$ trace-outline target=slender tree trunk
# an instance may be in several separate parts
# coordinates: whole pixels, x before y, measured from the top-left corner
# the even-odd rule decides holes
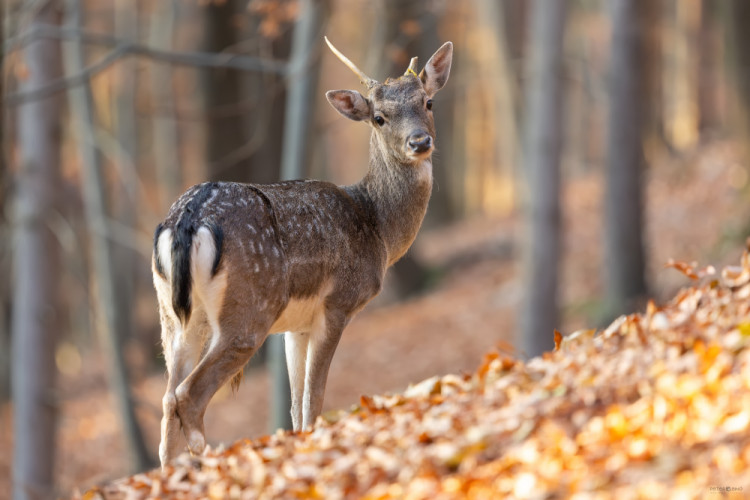
[[[393,77],[403,74],[407,67],[412,56],[421,55],[427,58],[441,43],[437,32],[439,17],[435,11],[435,6],[419,0],[384,0],[383,19],[376,23],[385,27],[375,32],[373,40],[383,46],[369,52],[378,56],[380,78]],[[449,164],[453,156],[452,142],[454,115],[453,100],[454,92],[450,86],[436,98],[434,108],[435,122],[438,127],[436,142],[440,153],[433,155],[433,165],[434,187],[424,225],[433,227],[444,224],[455,218],[457,211],[451,172],[456,167]],[[428,270],[410,251],[395,263],[391,272],[399,296],[403,298],[422,290],[428,282]],[[420,69],[428,60],[423,58],[420,63]]]
[[[699,118],[698,85],[700,73],[698,36],[700,27],[701,7],[700,0],[677,0],[668,5],[672,15],[672,34],[666,47],[666,55],[669,61],[663,74],[665,78],[665,90],[663,94],[665,121],[665,131],[671,147],[677,151],[683,151],[695,146],[699,138]],[[636,9],[638,2],[632,2],[630,9]],[[613,4],[613,10],[618,10]]]
[[[0,405],[10,399],[10,330],[9,315],[10,293],[10,283],[8,279],[0,281]],[[0,276],[11,276],[11,268],[10,261],[12,236],[10,226],[6,218],[6,203],[0,201]],[[7,166],[6,144],[5,137],[7,112],[0,103],[0,200],[9,200],[9,172]],[[4,33],[5,6],[0,3],[0,41],[5,42]],[[4,77],[0,75],[0,97],[4,97]],[[0,68],[4,67],[4,52],[0,52]]]
[[[643,235],[643,214],[642,173],[645,161],[642,140],[642,104],[646,98],[642,89],[643,82],[641,48],[643,29],[642,18],[638,14],[636,3],[629,0],[612,0],[612,25],[611,62],[609,84],[609,119],[607,144],[608,148],[605,205],[605,247],[606,300],[609,316],[621,314],[633,306],[633,301],[646,293]]]
[[[18,106],[18,138],[20,158],[15,202],[13,259],[15,294],[12,313],[12,380],[14,433],[13,464],[13,499],[45,499],[53,497],[53,458],[55,454],[55,429],[56,407],[54,392],[56,374],[54,352],[59,329],[58,314],[58,288],[60,271],[60,246],[52,231],[52,220],[57,212],[57,195],[60,183],[60,106],[58,95],[30,101]],[[61,77],[59,42],[53,39],[38,39],[29,43],[22,54],[29,75],[19,82],[21,91],[29,91]],[[34,13],[29,29],[33,30],[42,24],[58,25],[59,21],[59,4],[51,0]]]
[[[419,0],[385,0],[384,36],[377,35],[385,44],[382,50],[372,51],[379,56],[381,78],[399,76],[405,71],[412,56],[421,55],[420,70],[424,65],[428,58],[442,43],[438,34],[439,14],[437,5]],[[454,97],[452,87],[448,86],[435,98],[434,113],[437,126],[437,138],[438,152],[432,159],[435,188],[432,193],[430,204],[424,223],[429,226],[438,226],[455,219],[458,213],[455,200],[451,195],[451,171],[457,167],[448,163],[453,156],[451,138],[453,134],[454,109],[451,105]],[[400,273],[398,262],[394,271]]]
[[[527,117],[524,129],[524,166],[527,176],[527,237],[524,272],[527,293],[521,315],[521,347],[527,356],[536,356],[553,347],[553,332],[558,320],[557,288],[560,253],[560,167],[562,132],[562,108],[563,86],[562,48],[567,6],[565,0],[550,2],[535,0],[530,19],[530,46],[531,55],[525,108]]]
[[[209,176],[214,180],[247,182],[248,167],[247,158],[242,156],[236,157],[235,152],[239,151],[244,141],[243,128],[239,114],[234,110],[227,112],[229,106],[236,105],[241,101],[240,92],[240,76],[237,71],[229,69],[206,69],[205,74],[205,103],[207,115],[207,164],[218,165],[219,169],[211,169]],[[228,0],[223,2],[211,2],[206,6],[205,24],[205,50],[219,53],[236,44],[238,40],[234,20],[238,7],[238,0]]]
[[[242,164],[242,175],[244,180],[256,183],[277,182],[281,176],[281,168],[287,97],[285,80],[283,76],[275,74],[258,72],[245,72],[241,78],[241,98],[248,110],[243,113],[240,121],[242,129],[246,131],[243,137],[244,144],[238,152],[235,162],[246,159]],[[260,18],[251,16],[249,31],[242,32],[243,39],[255,37],[256,42],[253,46],[256,55],[262,58],[272,58],[278,60],[289,60],[291,50],[293,29],[287,29],[272,39],[258,37]]]
[[[153,141],[152,148],[155,169],[162,196],[161,207],[169,207],[183,190],[182,173],[180,169],[178,132],[175,117],[175,105],[172,66],[158,62],[151,62],[151,94],[154,104],[151,108],[158,108],[153,119]],[[173,0],[162,0],[155,3],[149,30],[150,43],[156,48],[164,50],[172,50],[173,41],[176,5]]]
[[[118,151],[114,161],[119,162],[119,170],[126,174],[117,176],[117,182],[123,182],[123,189],[117,189],[114,198],[114,214],[120,222],[129,227],[134,227],[138,224],[135,209],[138,202],[136,198],[138,193],[137,185],[126,185],[130,179],[137,179],[138,149],[138,141],[136,113],[137,65],[136,59],[132,57],[121,60],[117,67],[117,93],[115,97],[115,135],[119,144]],[[116,299],[117,315],[122,323],[120,329],[125,338],[117,339],[122,343],[136,334],[133,323],[134,296],[137,285],[136,278],[139,274],[136,268],[139,261],[135,252],[131,247],[118,243],[112,242],[112,251],[117,263],[116,270],[117,278]],[[115,33],[121,39],[136,42],[138,38],[138,7],[130,0],[115,0]]]
[[[483,31],[493,43],[488,49],[482,62],[483,70],[493,83],[495,97],[487,120],[495,134],[489,141],[493,160],[489,166],[491,170],[486,176],[485,185],[482,193],[484,209],[497,213],[507,214],[515,207],[516,203],[518,168],[520,158],[519,123],[516,106],[519,92],[509,41],[517,36],[518,27],[513,28],[511,35],[505,32],[510,24],[505,18],[512,9],[510,5],[504,7],[494,0],[478,0],[476,4],[477,8],[477,27]]]
[[[288,84],[281,169],[283,180],[305,177],[307,163],[311,155],[312,144],[311,139],[314,124],[313,113],[320,66],[320,37],[328,17],[329,0],[301,0],[299,16],[295,25],[292,42],[292,52],[289,65]],[[270,428],[272,432],[279,428],[292,429],[291,397],[282,336],[274,335],[269,338],[270,369],[272,374],[272,406]]]
[[[70,88],[69,93],[73,125],[76,134],[82,161],[82,175],[84,206],[90,240],[95,292],[90,295],[96,300],[97,330],[100,334],[100,341],[105,350],[109,372],[110,385],[115,394],[122,423],[125,441],[130,455],[132,468],[141,471],[154,463],[149,457],[134,411],[125,362],[118,340],[122,321],[117,315],[116,298],[116,275],[106,223],[105,185],[102,174],[101,158],[96,145],[92,94],[88,84]],[[79,40],[65,43],[65,60],[71,74],[79,73],[85,66],[83,47]],[[81,29],[81,0],[68,0],[67,23],[72,29]]]
[[[729,116],[733,127],[739,131],[740,142],[746,162],[750,157],[750,49],[750,32],[747,28],[750,21],[750,3],[745,0],[728,0],[722,4],[726,34],[725,42],[727,61],[726,67],[732,84],[729,85],[730,103],[728,107],[730,111]]]

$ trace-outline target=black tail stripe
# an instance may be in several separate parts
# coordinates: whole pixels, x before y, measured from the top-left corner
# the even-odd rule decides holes
[[[222,255],[222,247],[224,236],[223,229],[217,224],[212,221],[205,221],[207,222],[203,225],[208,228],[212,235],[214,240],[215,254],[211,272],[212,277],[215,276],[219,269]]]
[[[219,186],[215,183],[206,183],[201,185],[190,201],[186,204],[183,212],[174,230],[172,245],[172,306],[176,314],[183,324],[187,323],[190,317],[192,305],[191,300],[192,277],[190,271],[190,259],[192,239],[200,224],[200,210],[212,193]]]
[[[163,266],[158,250],[158,241],[161,234],[164,228],[163,222],[157,225],[154,235],[153,252],[156,272],[163,278],[166,278],[165,272]]]

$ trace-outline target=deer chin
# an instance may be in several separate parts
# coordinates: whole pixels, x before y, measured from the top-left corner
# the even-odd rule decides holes
[[[414,164],[418,164],[425,160],[429,160],[432,154],[434,147],[422,152],[408,152],[406,155],[407,161],[408,161]]]

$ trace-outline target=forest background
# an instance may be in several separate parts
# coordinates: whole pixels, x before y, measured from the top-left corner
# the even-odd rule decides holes
[[[640,308],[646,297],[666,298],[685,280],[662,268],[669,258],[719,264],[736,260],[750,232],[748,150],[750,83],[750,4],[741,0],[560,0],[548,1],[349,0],[5,0],[2,13],[3,56],[0,197],[0,447],[0,496],[21,484],[36,494],[62,494],[154,464],[164,381],[156,303],[150,276],[151,234],[171,204],[188,186],[207,180],[262,182],[305,177],[352,184],[367,171],[367,128],[342,119],[325,103],[324,90],[359,87],[356,78],[324,48],[323,34],[368,74],[379,80],[402,74],[412,55],[424,61],[447,39],[455,44],[454,64],[449,84],[435,99],[438,148],[434,160],[435,187],[424,228],[410,253],[390,272],[385,292],[348,327],[331,367],[325,408],[347,407],[362,394],[396,391],[433,374],[474,370],[484,352],[496,345],[524,359],[553,348],[553,329],[570,332]],[[214,445],[271,431],[286,424],[284,369],[273,347],[257,355],[237,396],[222,390],[207,411],[207,434]]]

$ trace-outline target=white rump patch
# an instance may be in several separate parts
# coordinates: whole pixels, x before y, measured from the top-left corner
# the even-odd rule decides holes
[[[207,280],[211,278],[211,273],[216,255],[216,250],[214,238],[210,230],[205,227],[200,227],[193,237],[191,252],[192,272],[194,277],[201,277]]]
[[[200,227],[193,237],[191,252],[191,274],[193,278],[193,292],[198,301],[194,301],[194,306],[205,311],[206,317],[212,329],[214,338],[218,333],[218,320],[227,284],[227,272],[225,268],[212,277],[212,270],[217,250],[215,244],[214,238],[210,230],[205,227]]]
[[[167,282],[171,282],[172,264],[172,255],[171,251],[172,241],[172,229],[164,229],[160,235],[156,247],[157,255],[163,269],[165,276]]]

